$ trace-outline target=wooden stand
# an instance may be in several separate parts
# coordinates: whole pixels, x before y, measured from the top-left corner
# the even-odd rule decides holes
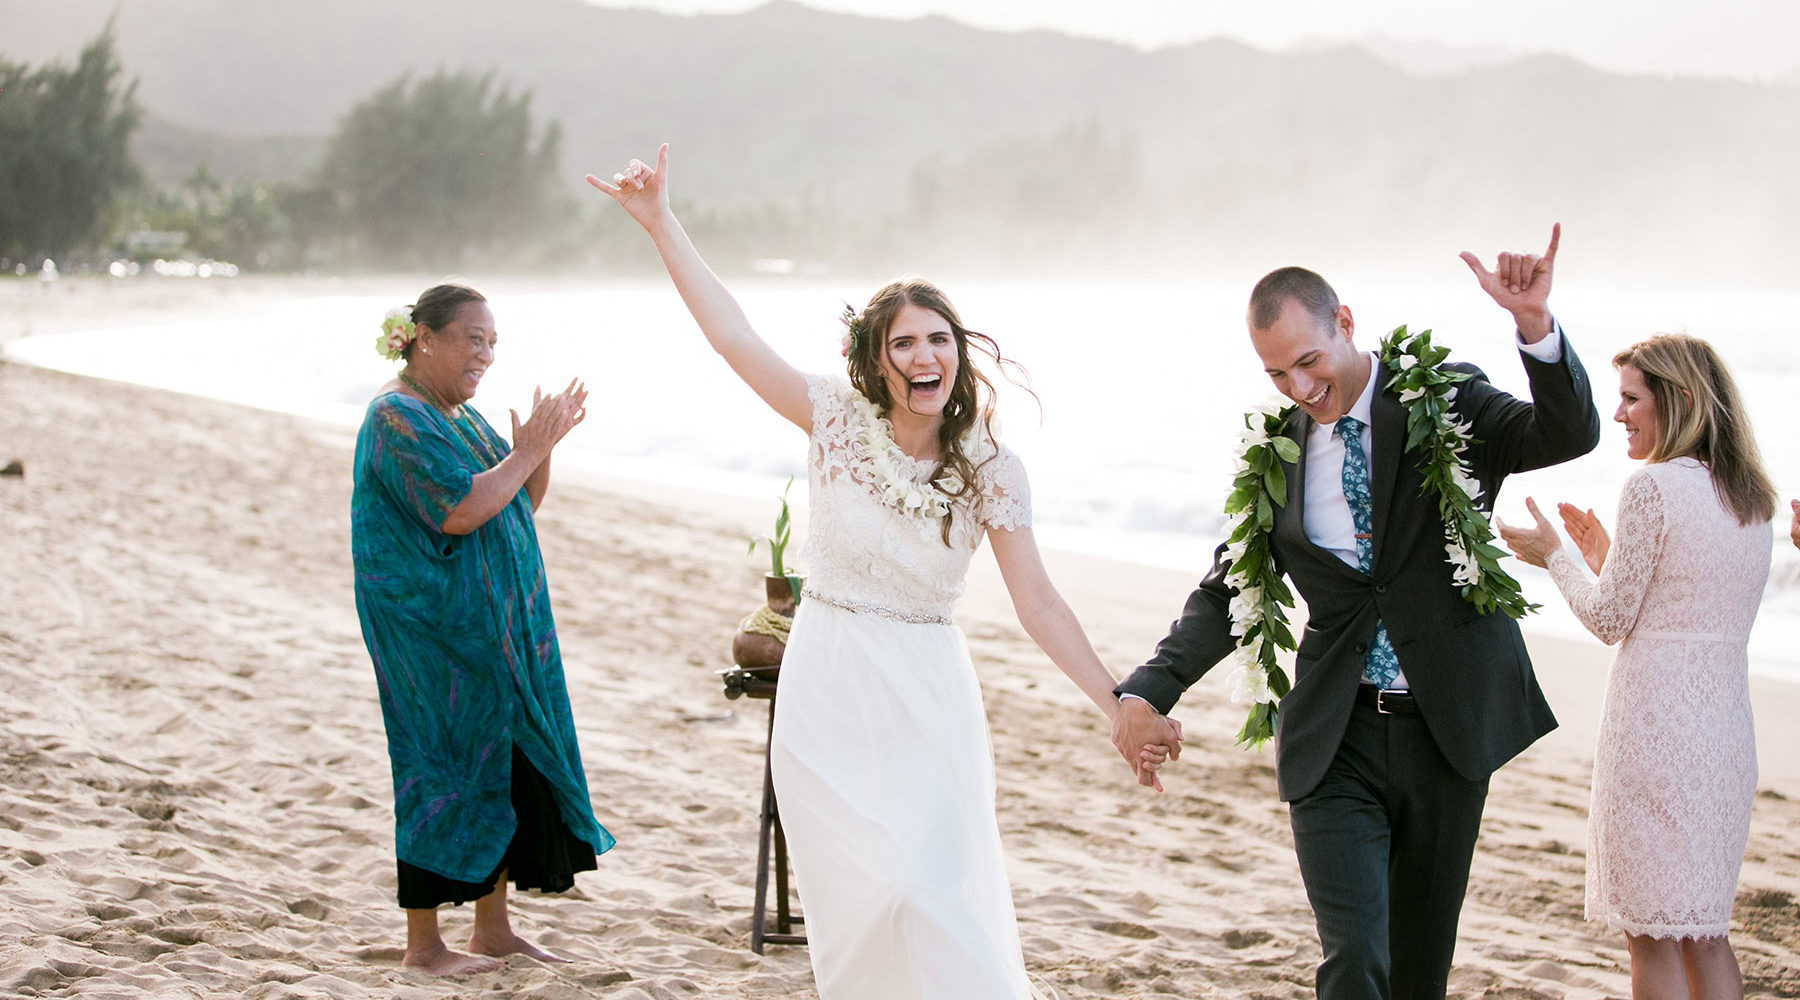
[[[785,835],[781,825],[769,761],[769,744],[766,740],[759,827],[758,860],[750,945],[753,952],[763,954],[765,945],[807,945],[806,935],[794,933],[794,925],[804,923],[804,917],[790,909],[789,864]],[[721,672],[727,699],[743,696],[769,701],[769,732],[772,740],[778,668],[735,667]],[[776,902],[773,931],[768,927],[768,898],[771,852],[773,852]]]

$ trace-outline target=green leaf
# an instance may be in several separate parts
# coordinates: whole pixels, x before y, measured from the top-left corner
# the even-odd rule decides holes
[[[1280,464],[1273,464],[1265,475],[1265,483],[1268,494],[1271,499],[1281,498],[1278,502],[1284,503],[1287,492],[1287,486],[1285,474],[1283,468]]]
[[[1426,420],[1419,420],[1415,423],[1409,420],[1409,430],[1405,450],[1412,451],[1430,434],[1432,428]]]
[[[1236,743],[1250,749],[1257,749],[1273,737],[1274,706],[1265,703],[1260,703],[1251,708],[1242,727],[1237,734]]]
[[[1266,556],[1264,552],[1249,548],[1233,565],[1234,572],[1254,579],[1261,569]]]
[[[1292,439],[1284,436],[1271,438],[1271,445],[1281,460],[1290,464],[1298,461],[1300,454],[1300,445]]]

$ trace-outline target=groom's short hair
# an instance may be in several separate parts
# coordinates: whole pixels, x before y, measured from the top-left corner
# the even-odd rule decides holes
[[[1253,289],[1249,306],[1250,325],[1254,329],[1266,329],[1277,321],[1286,302],[1294,300],[1320,323],[1330,325],[1341,305],[1334,290],[1319,274],[1305,268],[1291,266],[1278,269],[1264,276]]]

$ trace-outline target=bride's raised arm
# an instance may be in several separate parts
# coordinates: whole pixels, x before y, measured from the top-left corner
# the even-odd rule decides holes
[[[612,197],[650,235],[681,297],[714,350],[775,411],[804,430],[811,431],[811,408],[804,376],[755,332],[734,297],[705,263],[670,209],[667,182],[667,142],[659,148],[654,169],[635,158],[609,182],[589,173],[586,182]]]

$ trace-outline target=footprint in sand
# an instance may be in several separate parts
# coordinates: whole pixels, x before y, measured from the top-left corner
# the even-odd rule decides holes
[[[1092,926],[1095,930],[1118,936],[1145,940],[1155,938],[1159,936],[1158,932],[1142,925],[1128,921],[1095,922]]]

